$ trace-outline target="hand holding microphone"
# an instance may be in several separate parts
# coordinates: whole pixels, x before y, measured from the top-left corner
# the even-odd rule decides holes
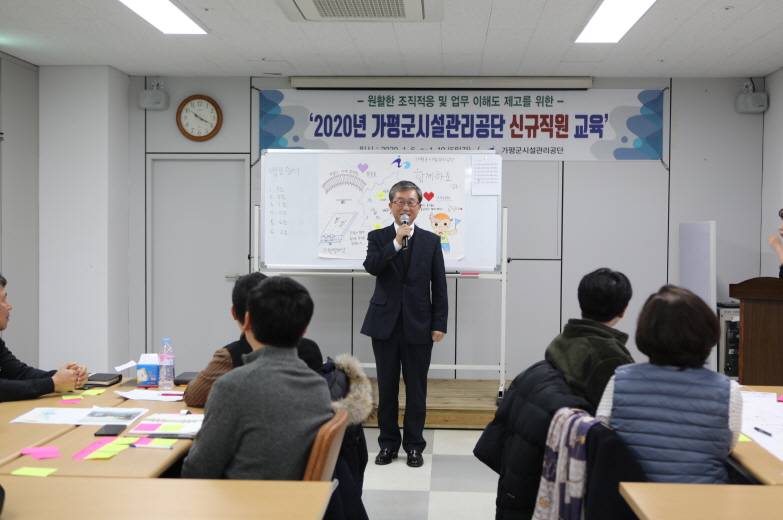
[[[409,217],[407,214],[403,214],[400,218],[402,226],[408,226],[409,222]],[[409,236],[405,234],[402,238],[402,249],[405,250],[408,248],[408,244]]]

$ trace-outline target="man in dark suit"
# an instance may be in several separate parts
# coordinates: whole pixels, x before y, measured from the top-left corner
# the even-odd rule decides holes
[[[422,434],[426,415],[427,376],[433,343],[441,340],[446,332],[448,311],[447,290],[443,255],[439,237],[431,232],[413,225],[420,210],[422,192],[413,182],[401,181],[394,185],[389,192],[389,207],[394,220],[392,225],[369,233],[367,255],[364,265],[367,272],[376,277],[375,289],[361,331],[371,337],[376,362],[379,392],[378,424],[380,429],[379,440],[380,451],[375,460],[375,464],[386,465],[396,458],[401,443],[407,454],[407,464],[412,467],[423,466],[422,450],[427,446]],[[399,432],[398,417],[398,403],[400,366],[406,389],[406,401],[402,439]],[[402,222],[407,215],[408,225]]]

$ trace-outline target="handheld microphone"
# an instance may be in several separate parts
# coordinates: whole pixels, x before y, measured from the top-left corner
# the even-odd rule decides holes
[[[404,214],[400,217],[402,225],[408,225],[409,221],[409,216],[406,214]],[[402,239],[402,249],[404,250],[408,248],[408,241],[409,237],[405,235]]]

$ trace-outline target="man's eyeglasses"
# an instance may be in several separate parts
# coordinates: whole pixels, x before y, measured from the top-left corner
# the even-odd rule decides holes
[[[420,205],[420,203],[418,202],[406,201],[393,201],[392,203],[396,205],[401,208],[406,206],[410,208],[414,208]]]

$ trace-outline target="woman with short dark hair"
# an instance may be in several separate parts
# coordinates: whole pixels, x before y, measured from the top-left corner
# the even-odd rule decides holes
[[[779,228],[779,232],[777,235],[773,233],[769,234],[767,238],[767,243],[777,254],[780,265],[779,274],[779,278],[783,278],[783,243],[780,238],[783,238],[783,223]],[[783,221],[783,209],[781,209],[778,214]]]
[[[725,376],[703,367],[719,336],[719,323],[715,313],[700,297],[685,289],[668,284],[648,298],[639,316],[636,334],[637,348],[650,358],[650,362],[620,366],[607,386],[596,414],[599,419],[613,428],[626,443],[641,465],[650,481],[686,483],[726,483],[728,479],[725,464],[738,439],[741,427],[742,405],[739,385]]]

